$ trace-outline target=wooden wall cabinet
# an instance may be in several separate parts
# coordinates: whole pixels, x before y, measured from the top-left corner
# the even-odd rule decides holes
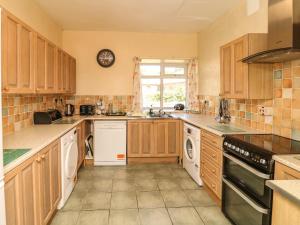
[[[2,12],[2,75],[3,93],[34,93],[34,44],[35,40],[34,36],[35,34],[28,26],[23,23],[18,19],[11,14],[6,11]]]
[[[146,158],[149,157],[178,157],[180,153],[180,144],[181,144],[179,136],[180,136],[180,120],[166,120],[137,120],[128,122],[128,138],[127,142],[128,146],[128,157]]]
[[[248,34],[221,47],[220,51],[221,61],[221,96],[226,98],[245,99],[273,99],[273,81],[272,64],[251,64],[243,63],[242,59],[257,52],[265,50],[266,46],[266,34]]]
[[[273,198],[273,200],[272,225],[293,224],[300,224],[300,205],[296,202],[294,202],[282,195],[281,193],[274,191]],[[275,180],[291,180],[300,179],[300,172],[299,172],[280,163],[276,162],[275,165]]]
[[[200,163],[201,163],[200,168],[201,173],[200,175],[207,188],[219,199],[221,199],[221,190],[222,184],[221,180],[222,174],[222,146],[223,138],[202,129],[201,134],[201,140]]]
[[[69,93],[74,94],[76,91],[76,59],[60,49],[55,45],[14,16],[5,10],[2,10],[2,57],[2,85],[3,93],[23,94],[24,93]]]
[[[61,196],[60,155],[60,141],[55,141],[39,153],[29,159],[16,168],[5,175],[5,198],[7,225],[46,225],[50,221],[51,217],[56,209]]]

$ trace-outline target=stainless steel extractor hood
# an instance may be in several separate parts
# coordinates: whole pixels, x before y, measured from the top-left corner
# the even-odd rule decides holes
[[[255,54],[243,59],[242,61],[248,63],[269,63],[282,62],[296,59],[300,59],[300,0],[269,0],[269,11],[268,15],[269,21],[268,41],[266,50]]]

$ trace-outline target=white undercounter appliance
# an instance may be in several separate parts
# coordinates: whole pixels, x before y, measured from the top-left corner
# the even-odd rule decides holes
[[[94,166],[109,165],[126,165],[126,154],[127,146],[126,142],[127,136],[127,121],[95,121],[94,126]]]

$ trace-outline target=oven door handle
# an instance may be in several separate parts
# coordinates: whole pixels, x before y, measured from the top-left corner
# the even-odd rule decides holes
[[[269,215],[268,214],[270,213],[269,209],[263,208],[257,204],[257,203],[252,200],[242,192],[233,184],[225,178],[223,178],[223,182],[228,186],[237,194],[250,205],[257,211],[263,214]]]
[[[266,179],[270,179],[271,177],[271,175],[263,173],[255,169],[243,162],[228,154],[224,152],[223,154],[224,156],[225,157],[239,165],[250,172],[261,178]]]

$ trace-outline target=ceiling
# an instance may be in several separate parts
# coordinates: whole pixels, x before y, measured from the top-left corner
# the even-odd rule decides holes
[[[65,30],[103,30],[126,31],[151,32],[197,32],[206,27],[220,16],[242,0],[49,0],[34,0]]]

